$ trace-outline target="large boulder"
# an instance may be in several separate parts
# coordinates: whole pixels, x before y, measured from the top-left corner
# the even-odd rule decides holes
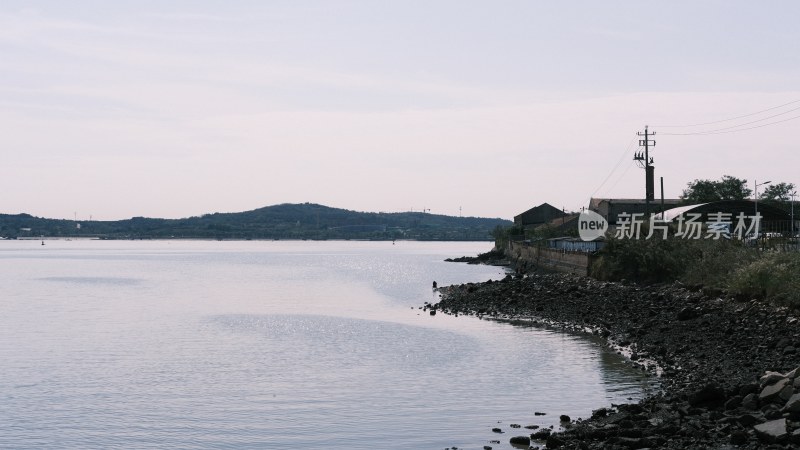
[[[762,442],[773,443],[782,441],[788,437],[785,418],[773,420],[755,426],[754,428],[757,435]]]
[[[785,411],[794,412],[800,412],[800,393],[791,396],[785,405],[784,408]]]
[[[771,371],[767,371],[764,375],[760,377],[759,382],[761,387],[772,384],[780,380],[780,379],[787,378],[785,375],[778,372]]]
[[[764,387],[759,395],[759,400],[763,403],[772,401],[778,398],[782,390],[789,384],[790,380],[787,378],[781,378],[775,382]]]
[[[758,400],[758,395],[754,393],[751,393],[746,395],[743,399],[741,404],[745,408],[749,410],[753,410],[757,409],[759,405]]]

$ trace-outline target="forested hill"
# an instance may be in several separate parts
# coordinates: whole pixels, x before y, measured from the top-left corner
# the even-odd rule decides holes
[[[468,217],[456,217],[418,212],[390,213],[358,212],[315,204],[299,204],[282,204],[239,213],[216,213],[181,219],[163,219],[138,217],[116,221],[80,221],[39,218],[26,214],[10,215],[0,213],[0,236],[7,238],[60,237],[97,237],[109,239],[154,239],[177,238],[230,239],[407,239],[430,240],[492,240],[491,232],[498,226],[510,226],[509,220]]]

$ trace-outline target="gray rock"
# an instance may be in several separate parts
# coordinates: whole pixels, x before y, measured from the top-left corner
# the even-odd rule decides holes
[[[757,423],[762,419],[763,419],[763,415],[759,413],[760,414],[745,414],[736,418],[736,421],[740,424],[744,426],[749,426],[753,425]]]
[[[800,444],[800,429],[795,429],[792,433],[790,437],[790,442],[794,443],[795,444]]]
[[[737,408],[738,407],[742,404],[743,397],[738,395],[732,397],[727,400],[724,406],[725,410],[732,410]]]
[[[798,371],[800,371],[800,368],[795,368],[795,369],[785,374],[784,377],[789,378],[793,380],[797,378]]]
[[[620,437],[616,439],[616,443],[622,446],[633,449],[639,449],[648,448],[652,446],[651,441],[646,438],[634,438]]]
[[[754,410],[758,408],[759,404],[758,400],[758,396],[754,393],[750,393],[745,396],[742,401],[742,406],[747,409]]]
[[[788,401],[789,398],[791,398],[795,391],[794,388],[791,383],[787,383],[787,385],[781,390],[779,394],[779,398],[784,401]]]
[[[754,428],[757,435],[763,442],[772,443],[785,439],[788,435],[786,427],[786,421],[785,417],[780,419],[772,420],[755,426]]]
[[[766,402],[770,402],[775,399],[778,398],[780,393],[783,389],[789,382],[789,378],[782,378],[777,381],[764,387],[759,395],[759,399],[762,403]]]
[[[768,371],[758,380],[761,387],[772,384],[783,378],[787,378],[782,374],[778,372]]]
[[[784,411],[796,412],[800,412],[800,393],[791,396],[784,407]]]

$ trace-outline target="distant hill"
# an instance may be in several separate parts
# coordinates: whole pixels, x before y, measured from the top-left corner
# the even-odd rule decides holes
[[[98,237],[108,239],[154,239],[177,238],[226,239],[373,239],[377,240],[398,239],[439,240],[492,240],[491,233],[496,226],[506,227],[512,225],[509,220],[469,217],[457,217],[416,212],[390,213],[359,212],[329,207],[322,205],[306,203],[302,204],[281,204],[239,213],[216,213],[181,219],[163,219],[138,217],[116,221],[80,221],[40,218],[25,214],[12,215],[0,214],[0,236],[10,238],[28,238],[41,236],[60,237]]]

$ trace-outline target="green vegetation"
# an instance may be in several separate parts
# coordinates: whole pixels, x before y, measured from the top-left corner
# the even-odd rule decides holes
[[[510,224],[508,220],[467,217],[456,217],[423,213],[376,213],[358,212],[306,203],[302,204],[282,204],[240,213],[217,213],[182,219],[164,219],[137,217],[118,221],[82,221],[62,220],[38,218],[27,214],[11,215],[0,215],[0,236],[10,238],[29,238],[41,236],[58,237],[98,237],[108,239],[155,239],[178,238],[213,239],[368,239],[381,240],[404,239],[429,240],[492,240],[492,229]]]
[[[720,180],[695,180],[687,184],[687,188],[682,192],[681,199],[687,204],[693,204],[727,200],[741,200],[749,198],[752,194],[752,190],[747,187],[747,180],[738,178],[725,174]],[[778,206],[784,206],[791,200],[791,194],[796,186],[792,183],[778,182],[766,185],[759,196],[759,200]]]
[[[695,180],[688,183],[687,188],[682,192],[681,199],[687,204],[704,203],[725,200],[742,200],[748,198],[752,192],[747,186],[747,180],[734,177],[725,174],[719,181],[709,180]]]
[[[601,280],[618,281],[624,279],[644,283],[653,283],[678,281],[690,286],[726,292],[740,299],[760,298],[768,300],[776,304],[800,309],[800,282],[796,276],[800,271],[800,252],[761,251],[742,245],[739,241],[719,240],[684,240],[680,239],[650,240],[615,239],[611,238],[600,252],[591,269],[591,275]]]
[[[791,201],[791,195],[794,191],[795,185],[791,183],[780,182],[778,183],[767,185],[759,197],[763,201],[774,204],[779,203],[785,203]]]

